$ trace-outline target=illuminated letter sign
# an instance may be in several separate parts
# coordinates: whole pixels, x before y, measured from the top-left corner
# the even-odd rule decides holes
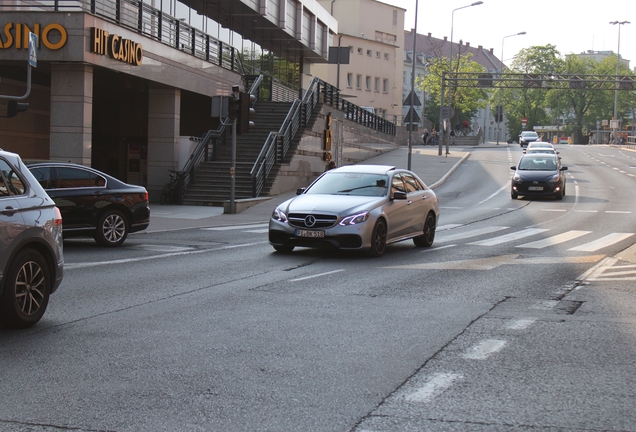
[[[62,25],[55,23],[49,24],[42,28],[40,24],[34,24],[32,29],[26,24],[7,23],[4,27],[4,38],[0,38],[0,49],[5,49],[13,47],[17,49],[28,49],[29,45],[29,33],[32,32],[38,37],[38,49],[42,43],[48,50],[59,50],[65,45],[68,39],[68,34],[66,30]],[[52,36],[57,35],[57,37]]]
[[[96,54],[107,55],[116,60],[133,65],[140,66],[143,60],[143,49],[140,43],[125,39],[118,35],[111,35],[107,32],[101,29],[93,27],[91,31],[90,51]]]

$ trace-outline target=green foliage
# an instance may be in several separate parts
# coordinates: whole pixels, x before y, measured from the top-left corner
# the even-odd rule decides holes
[[[434,58],[429,61],[429,73],[423,77],[416,80],[417,88],[426,92],[428,100],[425,111],[426,117],[439,129],[439,125],[442,83],[442,74],[449,71],[448,59],[442,58]],[[455,115],[451,120],[452,126],[460,119],[469,119],[474,116],[478,109],[486,106],[488,95],[484,88],[468,88],[449,85],[445,89],[445,96],[444,105],[453,107]],[[487,71],[480,64],[470,59],[472,54],[462,56],[458,55],[457,60],[453,62],[453,70],[458,72],[481,73]]]

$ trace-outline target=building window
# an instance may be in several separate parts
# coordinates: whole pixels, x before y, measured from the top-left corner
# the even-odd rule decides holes
[[[376,58],[381,58],[381,53],[378,51],[376,51]]]
[[[349,46],[349,50],[351,54],[352,53],[354,52],[354,48],[353,46]]]
[[[357,47],[357,52],[360,56],[361,55],[363,54],[363,49],[359,47],[358,49]]]
[[[367,50],[367,56],[371,57],[372,55],[372,50]]]
[[[385,60],[389,60],[389,55],[388,53],[384,53],[384,58]]]
[[[384,79],[383,82],[383,92],[386,93],[388,92],[388,79]]]
[[[374,90],[375,92],[379,92],[380,83],[380,79],[376,77],[375,80],[374,86]]]
[[[357,75],[356,80],[356,87],[357,89],[361,89],[361,81],[362,77],[361,75]]]
[[[352,73],[347,73],[347,86],[348,88],[352,88],[353,82],[353,77]]]
[[[366,76],[365,83],[366,87],[365,87],[367,91],[370,91],[371,89],[371,78],[370,76]]]

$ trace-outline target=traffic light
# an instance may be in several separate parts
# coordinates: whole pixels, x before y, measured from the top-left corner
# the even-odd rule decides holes
[[[243,92],[239,94],[239,112],[236,118],[237,124],[237,130],[238,134],[249,134],[249,128],[255,126],[253,122],[249,119],[251,115],[255,114],[255,110],[251,106],[255,100],[255,96],[248,93]]]
[[[20,112],[24,112],[28,110],[29,104],[27,103],[20,103],[14,100],[9,100],[7,106],[7,113],[6,117],[14,117]]]
[[[228,117],[233,121],[238,121],[241,113],[241,108],[240,99],[236,97],[232,96],[230,96],[229,100],[228,113]]]
[[[497,123],[501,123],[503,120],[503,108],[500,104],[496,106],[495,119]]]

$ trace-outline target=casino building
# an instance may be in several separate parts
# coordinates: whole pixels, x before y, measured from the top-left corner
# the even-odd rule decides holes
[[[168,179],[168,169],[177,169],[192,146],[191,137],[199,137],[218,126],[219,120],[211,117],[211,96],[230,94],[232,85],[245,89],[246,75],[259,73],[257,61],[245,62],[245,57],[265,58],[265,53],[297,66],[300,72],[292,86],[300,93],[309,74],[304,73],[312,63],[325,63],[338,23],[316,0],[54,0],[32,1],[0,0],[0,148],[18,153],[26,160],[49,159],[80,163],[104,171],[130,183],[144,185],[155,196]],[[28,110],[9,119],[4,114],[7,97],[30,103]],[[37,35],[37,67],[28,68],[29,32]]]

